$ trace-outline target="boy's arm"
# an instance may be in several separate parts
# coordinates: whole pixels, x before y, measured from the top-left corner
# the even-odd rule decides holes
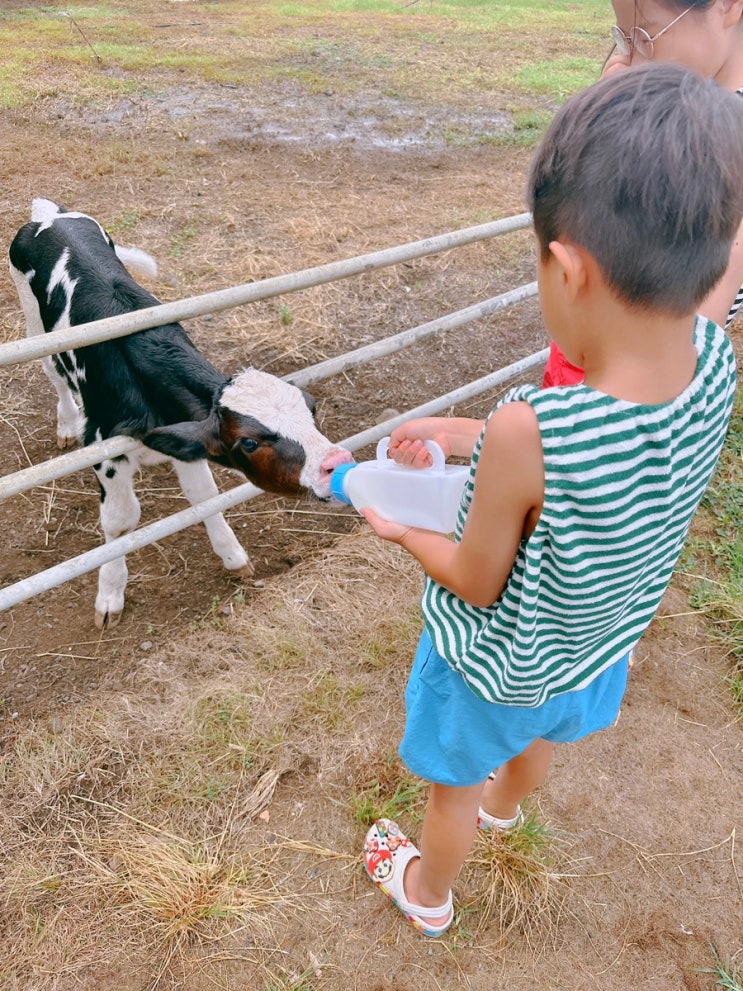
[[[531,407],[526,402],[514,402],[497,409],[490,418],[485,434],[479,460],[472,503],[461,541],[456,544],[446,537],[429,531],[386,522],[370,510],[363,510],[363,514],[380,537],[400,544],[417,559],[429,576],[472,605],[484,607],[496,601],[503,589],[513,566],[522,536],[531,534],[541,511],[544,493],[544,467],[538,423]]]

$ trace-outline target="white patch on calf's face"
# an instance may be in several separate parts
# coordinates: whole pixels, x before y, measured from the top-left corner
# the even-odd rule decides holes
[[[305,463],[300,475],[300,483],[323,498],[329,494],[329,487],[326,479],[321,478],[320,467],[324,458],[337,447],[320,433],[300,389],[276,377],[249,367],[239,373],[225,386],[220,401],[221,405],[241,414],[257,419],[271,432],[296,442],[305,451]]]
[[[300,390],[286,382],[271,375],[249,368],[238,373],[227,385],[222,393],[221,404],[237,413],[253,417],[261,422],[269,431],[302,444],[308,434],[318,433],[310,411]]]

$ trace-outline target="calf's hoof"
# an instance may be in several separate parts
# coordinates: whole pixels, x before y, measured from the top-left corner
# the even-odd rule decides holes
[[[97,630],[112,629],[118,625],[122,616],[122,611],[114,612],[101,612],[96,609],[94,619]]]
[[[65,436],[58,434],[56,440],[58,449],[65,449],[75,447],[78,442],[78,438],[75,436]]]
[[[238,579],[245,580],[252,578],[255,574],[255,569],[251,561],[249,559],[246,564],[238,568],[229,570],[230,576]]]

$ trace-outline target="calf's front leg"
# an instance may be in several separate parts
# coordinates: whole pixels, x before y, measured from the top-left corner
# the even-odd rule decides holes
[[[242,577],[249,578],[256,572],[247,554],[221,513],[205,518],[204,523],[212,548],[221,559],[226,569],[237,573]],[[174,459],[172,463],[184,494],[191,504],[195,505],[219,494],[218,489],[209,466],[205,459],[188,463]]]
[[[141,514],[141,508],[133,488],[133,478],[138,467],[136,461],[125,456],[94,465],[101,492],[100,521],[106,543],[136,528]],[[123,611],[128,574],[125,556],[121,556],[101,566],[99,570],[98,589],[95,605],[95,624],[98,629],[112,628],[118,625]]]

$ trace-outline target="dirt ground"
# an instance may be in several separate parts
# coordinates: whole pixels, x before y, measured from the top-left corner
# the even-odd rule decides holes
[[[336,872],[320,872],[325,896],[313,918],[288,927],[275,951],[284,983],[273,985],[235,958],[248,951],[239,938],[209,947],[169,981],[186,988],[362,988],[373,991],[528,989],[674,991],[710,988],[711,944],[732,955],[740,950],[743,893],[734,840],[741,821],[742,730],[724,681],[728,665],[677,588],[643,642],[618,727],[560,753],[549,781],[538,797],[538,813],[570,837],[570,867],[562,910],[543,938],[516,933],[499,942],[496,926],[467,940],[424,942],[367,885],[354,854],[363,833],[338,798],[366,752],[400,735],[402,690],[382,693],[371,671],[354,742],[331,757],[304,764],[272,797],[271,829],[342,851],[349,860]],[[167,301],[303,268],[521,212],[529,151],[490,143],[448,143],[444,130],[501,126],[500,110],[444,119],[442,108],[407,106],[376,93],[352,102],[332,92],[311,97],[286,85],[253,91],[185,82],[177,88],[92,109],[49,95],[29,110],[0,115],[0,243],[7,246],[39,194],[94,215],[122,243],[145,248],[159,260],[162,274],[149,288]],[[0,744],[7,749],[34,724],[69,724],[90,707],[147,698],[164,667],[188,689],[212,658],[230,675],[230,645],[250,636],[251,616],[260,616],[267,589],[304,587],[314,562],[327,573],[337,548],[359,540],[359,569],[366,538],[350,510],[265,496],[228,513],[258,568],[254,582],[239,584],[222,571],[198,527],[131,555],[127,605],[120,627],[99,633],[93,628],[94,573],[0,614]],[[309,291],[275,301],[191,322],[187,329],[211,362],[227,371],[248,363],[282,375],[534,279],[532,248],[526,233],[517,235]],[[546,346],[538,305],[532,302],[313,386],[322,429],[336,441],[382,420]],[[0,503],[3,586],[98,544],[98,497],[91,471]],[[54,403],[37,362],[0,370],[0,471],[3,475],[54,456]],[[43,964],[14,988],[141,989],[153,980],[147,962],[101,954],[87,970],[44,976]],[[164,469],[142,479],[143,523],[183,505],[173,478]],[[12,282],[0,278],[0,341],[22,336],[23,327]],[[457,413],[481,416],[495,401],[492,393],[471,401]],[[414,610],[417,577],[403,579],[402,601]],[[384,576],[371,568],[365,579],[388,599]],[[354,658],[341,657],[336,672],[349,672]],[[288,672],[284,692],[305,676]],[[352,588],[343,607],[354,609]],[[297,793],[307,806],[298,817]]]

